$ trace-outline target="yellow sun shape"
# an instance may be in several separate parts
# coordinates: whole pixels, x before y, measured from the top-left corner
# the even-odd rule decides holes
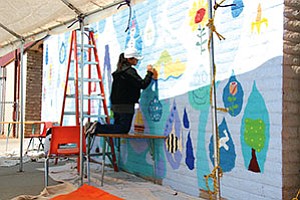
[[[192,30],[193,31],[197,30],[200,23],[201,27],[205,27],[208,21],[208,5],[207,1],[203,0],[197,0],[199,1],[194,1],[193,5],[190,11],[189,10],[190,21],[189,25],[191,26]],[[196,24],[195,19],[198,14],[198,17],[203,17],[201,21],[197,23]],[[197,13],[201,8],[202,10],[201,14],[204,16],[199,16],[199,13]]]

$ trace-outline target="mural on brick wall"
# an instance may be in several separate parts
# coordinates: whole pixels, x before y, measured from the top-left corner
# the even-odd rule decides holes
[[[210,39],[207,25],[208,21],[208,2],[204,0],[182,0],[164,1],[156,0],[150,1],[146,0],[132,6],[132,14],[128,25],[128,10],[126,9],[89,26],[94,29],[107,98],[110,107],[109,95],[112,81],[111,73],[115,70],[119,54],[127,47],[135,47],[144,57],[136,67],[141,76],[145,76],[147,64],[152,64],[158,72],[158,79],[153,81],[142,93],[132,126],[132,131],[167,136],[166,141],[156,141],[154,148],[148,140],[121,140],[120,166],[128,171],[144,176],[162,180],[164,185],[198,196],[213,188],[213,180],[203,178],[211,173],[215,166],[211,104],[211,66],[208,46]],[[282,31],[283,18],[278,13],[283,13],[283,1],[279,0],[266,1],[256,0],[234,0],[223,3],[231,6],[217,8],[214,21],[219,37],[214,33],[214,49],[216,76],[217,125],[219,138],[219,165],[223,172],[221,180],[222,196],[229,199],[238,199],[245,194],[250,199],[281,199],[281,136],[281,95]],[[52,36],[45,41],[43,97],[42,120],[59,120],[69,51],[70,33],[56,36]],[[100,113],[100,102],[95,102],[92,107]],[[93,151],[99,147],[99,141],[95,141]],[[66,124],[72,124],[75,120],[67,119]],[[69,85],[68,89],[71,93],[75,86]],[[57,111],[49,114],[49,110]]]

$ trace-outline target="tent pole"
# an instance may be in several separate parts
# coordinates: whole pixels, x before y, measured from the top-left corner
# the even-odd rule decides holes
[[[21,39],[20,56],[20,86],[21,84],[20,93],[20,101],[21,99],[20,108],[20,162],[19,171],[22,172],[23,170],[23,135],[24,126],[23,119],[24,121],[23,114],[24,103],[23,94],[23,74],[23,60],[24,46],[24,42],[25,42],[23,38]]]
[[[209,52],[210,58],[211,78],[211,107],[212,127],[213,136],[214,152],[214,167],[218,166],[219,164],[219,156],[218,151],[219,145],[218,145],[217,128],[217,121],[216,102],[216,96],[215,77],[215,69],[214,50],[214,46],[213,33],[211,29],[209,29],[209,36],[211,37],[209,47],[210,45]],[[217,179],[218,190],[217,197],[216,195],[217,200],[221,199],[220,190],[220,185],[219,168],[216,168],[215,175]],[[212,0],[209,0],[208,5],[209,12],[208,13],[209,15],[209,19],[213,19]]]
[[[83,144],[82,146],[83,142],[83,93],[84,87],[83,83],[84,67],[84,18],[81,16],[79,16],[80,27],[81,35],[81,43],[80,52],[81,58],[80,65],[81,69],[80,84],[80,124],[80,173],[81,185],[83,185]]]

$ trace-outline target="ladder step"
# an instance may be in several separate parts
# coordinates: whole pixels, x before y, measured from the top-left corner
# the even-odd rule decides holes
[[[106,118],[107,117],[106,115],[92,114],[87,114],[87,112],[86,110],[83,114],[83,117],[86,118],[100,118],[98,117],[102,118]],[[72,115],[76,115],[76,112],[74,111],[64,111],[64,115],[70,115],[68,116]]]
[[[93,78],[87,79],[89,78],[83,78],[83,82],[100,82],[100,79],[98,78]]]
[[[87,115],[89,114],[84,114],[83,117],[86,118],[98,118],[98,117],[102,118],[106,118],[108,116],[104,115],[94,114]]]
[[[84,65],[97,65],[98,63],[99,62],[91,61],[84,61]]]
[[[87,65],[96,65],[99,63],[95,61],[84,61],[84,63],[82,64]],[[74,60],[69,61],[72,63],[74,63]],[[79,62],[79,64],[80,64],[80,63]]]
[[[95,48],[95,45],[88,44],[84,44],[83,47],[86,49],[84,50],[88,50],[90,48]],[[81,44],[77,44],[77,48],[81,48]]]
[[[83,95],[83,100],[102,100],[103,98],[104,97],[100,94],[92,94],[90,95]],[[66,98],[74,98],[77,96],[74,94],[66,94]]]
[[[66,98],[75,98],[75,94],[66,94]]]
[[[100,99],[101,101],[103,98],[103,96],[99,94],[94,94],[90,95],[83,95],[83,99],[86,100],[96,100]]]
[[[83,78],[83,82],[100,82],[102,81],[98,78]],[[68,80],[73,81],[76,79],[73,77],[69,77]],[[81,81],[79,77],[78,81]]]
[[[64,115],[76,115],[76,112],[72,111],[64,111]]]

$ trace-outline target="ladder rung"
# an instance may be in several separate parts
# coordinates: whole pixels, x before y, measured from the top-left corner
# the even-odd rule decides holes
[[[94,48],[95,46],[96,45],[87,44],[82,45],[85,46],[83,47],[88,49],[89,48]],[[81,48],[81,44],[77,44],[77,48]]]
[[[75,98],[75,94],[66,94],[66,98]]]
[[[86,100],[92,100],[97,99],[95,100],[99,99],[103,99],[102,95],[98,94],[93,94],[91,95],[83,95],[83,99]]]
[[[87,114],[87,112],[86,110],[83,114],[83,117],[86,118],[100,118],[98,117],[102,118],[106,118],[107,116],[106,115],[92,114]],[[76,112],[72,111],[64,111],[64,115],[76,115]]]
[[[98,78],[83,78],[83,82],[100,82],[102,81]],[[69,81],[73,81],[76,79],[73,77],[69,77],[68,79]],[[80,79],[77,81],[82,81]]]
[[[99,62],[93,61],[84,61],[84,65],[97,65],[98,63]],[[74,63],[74,60],[71,60],[72,63]],[[79,62],[79,64],[80,64],[80,63]]]
[[[103,99],[102,95],[98,94],[94,94],[90,95],[83,95],[83,99],[86,100],[100,100],[98,99],[102,100]],[[74,94],[66,94],[66,98],[74,98],[77,96]]]
[[[76,112],[72,111],[64,111],[64,115],[76,115]]]
[[[83,81],[86,82],[100,82],[100,79],[96,78],[92,78],[88,79],[89,78],[83,78]]]
[[[99,62],[93,61],[84,61],[84,65],[97,65],[98,63]]]

